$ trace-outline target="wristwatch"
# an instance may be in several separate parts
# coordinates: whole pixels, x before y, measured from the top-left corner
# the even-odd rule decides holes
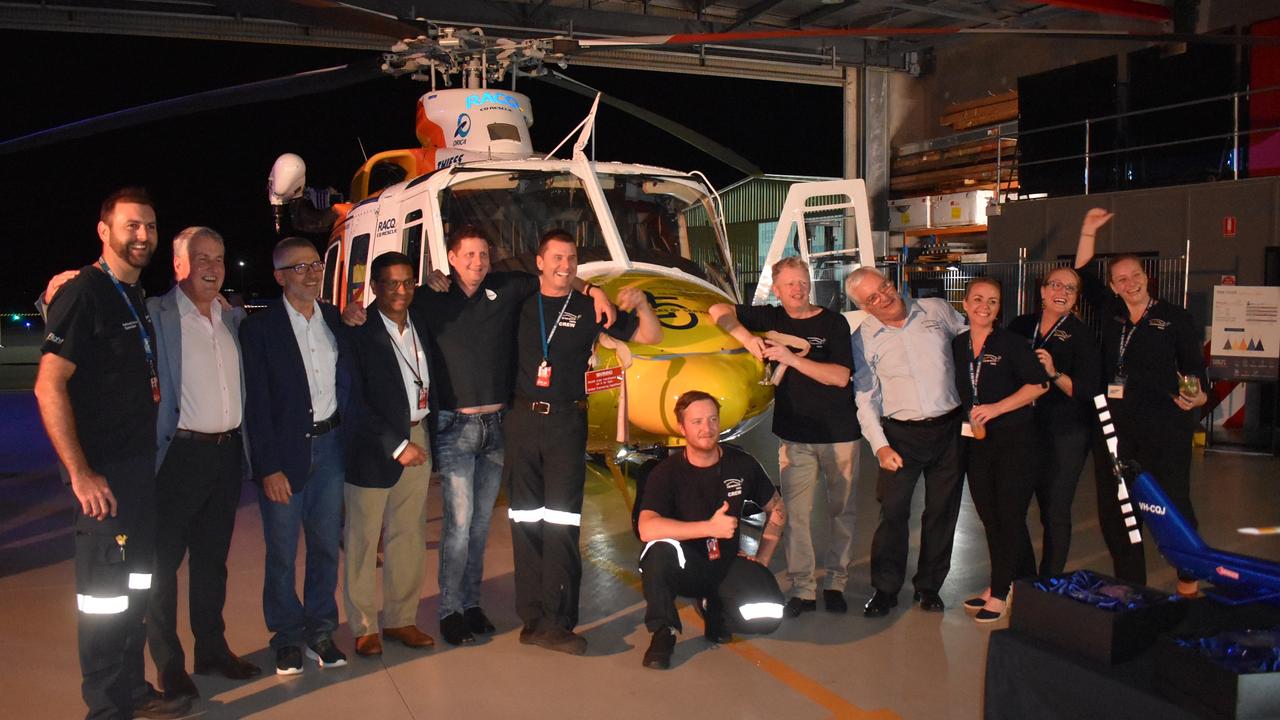
[[[1064,375],[1060,370],[1050,377],[1051,382],[1055,382]]]

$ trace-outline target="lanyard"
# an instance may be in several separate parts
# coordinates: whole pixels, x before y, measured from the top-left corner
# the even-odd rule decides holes
[[[149,333],[145,324],[140,317],[134,305],[119,281],[103,258],[99,258],[99,266],[111,280],[115,288],[126,304],[139,329],[141,339],[150,375],[149,379],[153,394],[153,401],[159,402],[157,371]]]
[[[1062,323],[1068,318],[1065,313],[1051,328],[1048,333],[1044,335],[1042,340],[1039,329],[1041,324],[1037,322],[1035,336],[1032,340],[1032,350],[1039,349],[1046,346],[1048,342],[1059,328]]]
[[[1118,360],[1117,365],[1119,370],[1123,370],[1125,366],[1125,356],[1131,340],[1138,327],[1146,320],[1150,310],[1154,303],[1154,299],[1149,299],[1147,306],[1137,323],[1129,324],[1126,318],[1126,324],[1127,328],[1122,328],[1120,336],[1120,341],[1118,351]]]
[[[417,336],[416,330],[413,325],[412,321],[406,321],[413,346],[413,354],[414,360],[411,364],[400,346],[400,343],[393,337],[393,346],[401,360],[403,360],[414,378],[416,386],[421,389],[424,385],[421,374],[419,371]]]
[[[542,357],[544,362],[548,359],[549,345],[555,333],[559,326],[559,321],[567,308],[568,303],[572,296],[573,290],[566,297],[563,305],[556,317],[556,323],[548,334],[546,329],[544,308],[543,303],[542,294],[539,290],[537,297],[539,310],[538,314],[540,326],[540,337],[542,349]]]
[[[972,335],[971,332],[969,340],[970,350],[973,357],[970,362],[969,373],[971,383],[972,397],[972,405],[980,404],[978,398],[978,390],[981,372],[982,368],[981,355],[974,351]]]

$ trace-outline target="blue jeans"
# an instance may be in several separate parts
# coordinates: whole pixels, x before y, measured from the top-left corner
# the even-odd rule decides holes
[[[266,546],[263,603],[266,625],[273,634],[271,645],[274,649],[313,642],[328,637],[337,626],[338,612],[335,595],[338,570],[344,482],[344,452],[338,432],[332,431],[312,439],[310,472],[301,491],[295,491],[287,504],[272,503],[262,492],[259,497]],[[300,527],[304,533],[306,547],[303,601],[297,597],[295,561]]]
[[[442,476],[443,520],[438,579],[440,591],[439,618],[478,606],[483,575],[484,554],[492,513],[501,481],[504,447],[502,431],[502,412],[469,415],[452,411],[441,410],[434,413],[437,430],[437,470]]]

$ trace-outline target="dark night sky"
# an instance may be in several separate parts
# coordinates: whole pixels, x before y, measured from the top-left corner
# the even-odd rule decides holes
[[[161,247],[143,278],[150,292],[164,291],[171,277],[170,239],[180,228],[199,223],[217,228],[228,240],[228,284],[239,284],[233,261],[246,260],[250,289],[273,294],[267,259],[273,238],[264,185],[272,162],[282,152],[296,152],[308,162],[308,184],[345,189],[362,158],[357,137],[369,152],[416,145],[413,130],[415,100],[428,86],[405,79],[387,78],[320,95],[261,103],[148,124],[0,158],[0,190],[10,208],[2,235],[7,250],[0,266],[0,311],[24,311],[52,273],[92,261],[100,249],[94,230],[98,203],[111,189],[131,183],[146,186],[158,204]],[[0,137],[8,138],[82,118],[158,100],[368,58],[360,52],[170,39],[0,31],[0,67],[6,68],[6,110],[0,118]],[[570,66],[566,75],[677,120],[729,147],[771,173],[836,176],[840,171],[840,89],[767,82]],[[683,170],[703,170],[719,188],[741,178],[738,171],[619,111],[603,107],[597,119],[597,159],[648,163]],[[548,150],[569,132],[590,107],[587,99],[535,81],[523,79],[517,88],[534,101],[534,148]]]

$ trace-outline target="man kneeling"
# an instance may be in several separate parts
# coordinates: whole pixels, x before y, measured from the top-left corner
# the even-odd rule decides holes
[[[705,637],[712,642],[728,642],[733,632],[726,622],[726,600],[732,595],[735,605],[729,613],[744,631],[755,629],[741,626],[742,621],[758,617],[782,619],[781,593],[765,567],[732,569],[739,554],[738,518],[746,501],[752,501],[769,515],[756,555],[744,557],[766,567],[780,536],[784,521],[782,499],[756,459],[732,446],[720,446],[719,402],[705,391],[687,391],[677,400],[675,412],[679,428],[687,443],[683,452],[671,455],[652,470],[639,503],[638,532],[645,545],[640,561],[646,607],[645,626],[654,634],[642,665],[658,669],[669,668],[677,631],[682,629],[675,605],[676,596],[695,597],[705,620]],[[766,629],[777,627],[774,621]]]

